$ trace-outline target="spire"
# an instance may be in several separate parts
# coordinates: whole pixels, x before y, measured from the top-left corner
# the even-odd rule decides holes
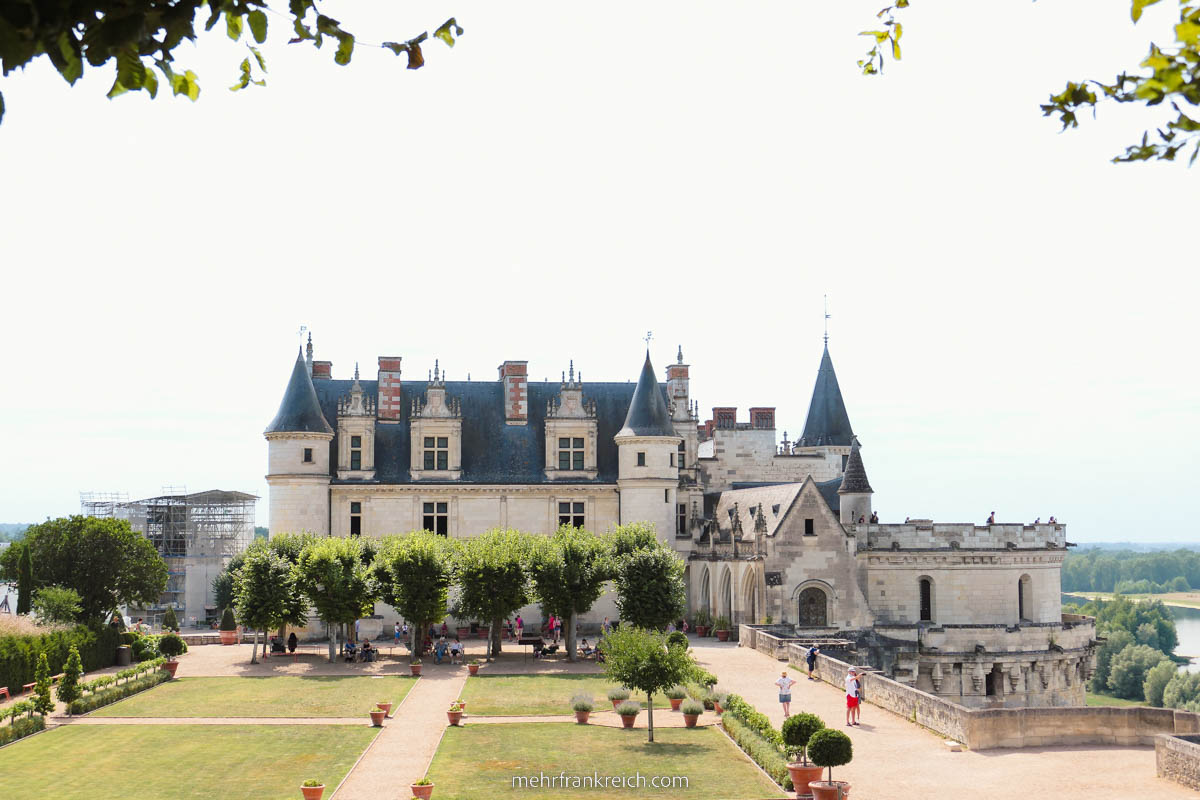
[[[670,417],[662,391],[659,386],[647,351],[643,368],[632,398],[624,425],[616,436],[656,436],[677,437],[671,422]]]
[[[295,365],[277,414],[263,433],[300,432],[333,434],[333,430],[328,423],[322,411],[308,368],[303,349],[300,349]]]
[[[853,433],[829,352],[826,344],[820,365],[802,436],[796,444],[801,447],[824,446],[850,446]]]
[[[838,490],[838,494],[860,493],[873,493],[866,474],[860,452],[860,445],[857,437],[852,437],[851,450],[846,465],[841,485]]]
[[[356,384],[359,380],[359,366],[357,361],[355,364],[354,381]]]
[[[307,335],[306,356],[306,367],[310,376],[312,375],[313,365],[313,349],[311,331],[309,331]]]
[[[681,343],[678,347],[677,356],[677,364],[683,364],[683,359]]]

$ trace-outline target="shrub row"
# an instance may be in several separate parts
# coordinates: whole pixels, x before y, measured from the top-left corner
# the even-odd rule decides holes
[[[138,664],[114,674],[99,677],[91,681],[81,683],[80,687],[83,692],[94,693],[115,685],[120,685],[143,674],[160,668],[165,661],[161,656]]]
[[[163,670],[151,670],[146,674],[124,683],[94,692],[70,704],[70,713],[75,715],[84,714],[155,686],[171,678],[170,674]]]
[[[726,712],[722,717],[722,724],[725,730],[739,747],[766,772],[778,784],[786,791],[792,791],[793,787],[787,767],[787,760],[776,745],[757,733],[730,713]]]
[[[6,686],[14,696],[20,692],[24,684],[34,682],[36,665],[41,654],[46,653],[51,674],[63,672],[72,645],[78,649],[84,670],[90,671],[111,666],[115,661],[119,632],[107,626],[92,628],[82,625],[66,631],[56,631],[38,635],[15,635],[0,637],[0,686]]]
[[[15,720],[11,725],[0,727],[0,746],[6,745],[45,728],[45,719],[40,715]]]
[[[723,704],[726,715],[732,715],[761,737],[776,746],[782,752],[784,744],[781,732],[774,729],[766,716],[757,710],[737,694],[729,693]]]

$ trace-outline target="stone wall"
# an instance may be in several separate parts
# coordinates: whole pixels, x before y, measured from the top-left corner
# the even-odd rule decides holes
[[[1010,543],[1018,548],[1045,548],[1048,542],[1059,548],[1065,548],[1065,526],[1061,524],[1024,525],[1020,524],[997,524],[980,526],[968,523],[940,523],[918,520],[903,524],[872,524],[854,525],[851,529],[861,542],[866,541],[869,547],[876,549],[889,549],[894,546],[903,549],[922,549],[955,547],[965,549],[1009,548]]]
[[[701,444],[699,464],[703,483],[708,491],[722,491],[739,482],[801,482],[810,475],[818,482],[840,477],[842,456],[829,452],[812,452],[801,455],[781,455],[777,446],[775,429],[734,428],[720,428],[713,430],[713,438]]]
[[[1155,737],[1156,762],[1157,776],[1172,780],[1190,788],[1200,791],[1200,736],[1173,736],[1162,734]]]

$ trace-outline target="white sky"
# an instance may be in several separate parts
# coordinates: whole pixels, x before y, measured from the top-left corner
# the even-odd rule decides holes
[[[1196,539],[1188,492],[1198,476],[1194,236],[1198,173],[1181,165],[1110,165],[1107,160],[1163,116],[1143,109],[1110,109],[1063,136],[1037,106],[1069,78],[1104,77],[1137,65],[1152,38],[1168,43],[1173,2],[1153,8],[1135,29],[1125,0],[1055,0],[990,4],[921,0],[905,13],[904,62],[869,80],[855,69],[880,0],[844,2],[391,3],[356,1],[326,8],[364,40],[404,39],[455,14],[467,32],[453,51],[431,42],[425,70],[405,71],[405,58],[360,46],[348,69],[332,65],[333,48],[286,47],[275,16],[268,88],[228,93],[244,51],[216,31],[176,58],[201,76],[200,102],[129,95],[106,101],[112,70],[93,70],[71,90],[45,61],[0,81],[9,112],[0,128],[0,333],[4,346],[0,521],[31,521],[76,512],[81,489],[154,495],[166,484],[254,491],[266,523],[266,427],[284,391],[302,323],[313,330],[317,356],[347,378],[356,359],[373,378],[377,355],[403,355],[406,377],[421,378],[437,356],[453,379],[493,380],[502,359],[528,359],[532,379],[557,378],[571,357],[589,380],[636,379],[646,329],[660,374],[681,342],[704,417],[713,405],[775,405],[781,431],[800,433],[821,352],[822,294],[830,295],[832,354],[883,521],[929,516],[941,521],[1028,520],[1058,516],[1072,541]]]

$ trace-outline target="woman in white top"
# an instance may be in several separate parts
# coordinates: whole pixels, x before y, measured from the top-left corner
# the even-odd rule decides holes
[[[797,682],[790,678],[785,670],[781,673],[781,677],[774,682],[779,688],[779,701],[782,705],[785,719],[790,716],[791,687]]]
[[[859,683],[855,667],[850,667],[845,678],[846,700],[847,709],[846,718],[846,724],[849,726],[858,724],[860,700],[859,699]]]

